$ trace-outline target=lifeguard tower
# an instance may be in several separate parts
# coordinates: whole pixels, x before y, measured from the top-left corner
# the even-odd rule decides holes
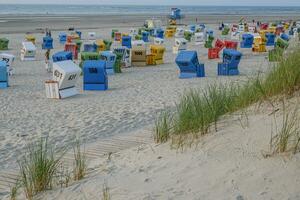
[[[181,14],[181,9],[177,8],[171,8],[171,14],[169,16],[170,19],[175,20],[179,20],[185,17],[184,16],[184,15]]]

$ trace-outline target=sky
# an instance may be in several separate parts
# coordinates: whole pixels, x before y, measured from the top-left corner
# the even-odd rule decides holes
[[[99,4],[118,5],[122,4],[129,5],[201,5],[210,5],[229,6],[233,5],[240,6],[268,6],[266,5],[275,6],[300,6],[300,0],[241,0],[237,1],[221,0],[0,0],[0,4]]]

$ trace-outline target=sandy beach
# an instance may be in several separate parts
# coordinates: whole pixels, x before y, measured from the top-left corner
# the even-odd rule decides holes
[[[83,41],[87,41],[87,33],[91,31],[96,32],[96,38],[109,39],[112,28],[117,28],[122,32],[128,32],[131,27],[141,27],[144,21],[152,16],[38,16],[9,16],[1,15],[0,20],[0,36],[10,40],[8,53],[15,54],[14,74],[10,79],[10,89],[0,91],[0,172],[17,167],[17,160],[22,154],[27,143],[43,136],[48,136],[51,143],[59,147],[68,147],[78,136],[86,146],[92,146],[103,139],[140,133],[152,137],[154,122],[160,111],[166,108],[173,108],[183,93],[192,89],[202,89],[213,83],[237,82],[242,83],[254,74],[267,72],[272,66],[267,59],[267,53],[254,54],[249,50],[241,50],[244,56],[240,64],[240,76],[224,77],[217,77],[217,64],[221,59],[207,60],[207,50],[202,46],[196,46],[193,42],[189,43],[188,49],[197,50],[200,61],[204,63],[207,77],[191,79],[178,79],[179,70],[174,61],[176,56],[172,52],[174,38],[165,40],[166,51],[165,56],[165,64],[157,66],[128,68],[121,74],[109,76],[109,90],[104,92],[92,91],[83,91],[82,77],[75,86],[80,90],[80,94],[71,98],[60,100],[46,99],[44,81],[53,76],[45,70],[44,52],[41,48],[43,34],[40,30],[47,27],[51,29],[54,40],[54,48],[51,53],[63,50],[63,46],[58,41],[58,33],[70,27],[75,27],[83,32]],[[299,154],[291,158],[276,157],[265,161],[260,152],[268,149],[270,122],[267,105],[257,113],[253,111],[249,120],[252,128],[243,129],[236,120],[225,120],[222,125],[224,129],[203,139],[196,150],[190,149],[185,152],[177,152],[169,149],[169,144],[156,146],[154,143],[125,150],[113,155],[109,163],[104,156],[88,166],[97,170],[96,174],[63,190],[58,190],[41,195],[41,199],[99,199],[105,179],[111,189],[113,199],[236,199],[240,200],[255,199],[300,199],[300,175]],[[236,22],[242,16],[189,16],[182,21],[183,24],[195,23],[195,18],[216,31],[217,38],[224,38],[217,29],[219,21]],[[21,44],[27,31],[36,35],[37,45],[37,61],[21,62],[20,57]],[[272,21],[286,19],[299,19],[300,15],[273,17],[256,16],[256,20]],[[162,21],[166,24],[165,16],[158,16]],[[285,188],[286,184],[294,187]],[[299,101],[299,96],[293,100]],[[248,17],[249,21],[254,17]]]

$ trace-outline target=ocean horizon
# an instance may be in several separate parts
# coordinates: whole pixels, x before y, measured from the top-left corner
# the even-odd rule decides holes
[[[2,4],[0,7],[0,15],[6,15],[10,14],[15,15],[122,15],[126,14],[131,15],[140,15],[144,14],[151,15],[168,15],[172,6],[133,5],[62,5],[32,4],[28,4],[24,5],[18,4]],[[294,7],[285,6],[287,7],[271,6],[176,6],[182,9],[182,13],[185,15],[235,15],[256,16],[261,15],[265,16],[272,15],[270,16],[299,15],[300,13],[300,7]]]

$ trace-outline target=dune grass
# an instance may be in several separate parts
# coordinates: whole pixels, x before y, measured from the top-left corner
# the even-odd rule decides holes
[[[9,199],[12,200],[16,200],[19,187],[20,187],[18,179],[15,184],[10,188],[10,194]]]
[[[60,160],[63,154],[59,156],[55,156],[55,153],[52,148],[48,143],[47,138],[42,138],[37,142],[30,143],[27,147],[26,153],[19,161],[20,178],[21,186],[23,186],[25,194],[28,199],[33,199],[34,195],[35,195],[39,192],[51,189],[55,175],[57,171],[59,166]]]
[[[168,121],[172,120],[170,118],[170,113],[166,111],[167,112],[162,112],[158,119],[157,119],[155,123],[156,123],[155,128],[155,133],[154,138],[156,143],[163,143],[169,140],[170,134],[170,130],[171,130],[169,126],[170,122]]]
[[[85,153],[81,148],[80,142],[81,141],[77,140],[73,148],[74,156],[74,170],[73,172],[74,176],[74,180],[80,180],[84,178],[86,174],[87,165],[86,164],[86,158]]]
[[[240,84],[214,84],[203,90],[192,90],[183,95],[176,106],[175,111],[166,118],[163,113],[157,120],[155,126],[155,141],[159,143],[167,142],[166,138],[172,138],[172,144],[176,144],[178,148],[189,138],[196,138],[209,132],[213,126],[216,131],[219,118],[227,114],[246,108],[255,103],[266,100],[272,104],[271,97],[278,95],[291,95],[300,88],[300,49],[297,48],[277,63],[275,64],[271,71],[264,76],[260,75],[250,79],[246,83]]]
[[[283,107],[282,122],[280,127],[279,129],[277,123],[276,118],[274,113],[274,119],[276,127],[276,131],[277,133],[276,135],[271,137],[270,146],[271,144],[271,153],[274,154],[288,152],[292,151],[294,153],[298,152],[300,149],[300,118],[299,111],[298,107],[295,107],[292,111],[288,111],[283,103]]]
[[[111,200],[110,190],[106,182],[104,182],[102,192],[102,200]]]

